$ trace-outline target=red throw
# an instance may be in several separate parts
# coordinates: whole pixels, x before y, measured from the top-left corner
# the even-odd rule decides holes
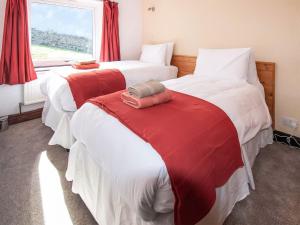
[[[74,99],[76,103],[77,108],[79,108],[89,99],[95,97],[112,93],[117,91],[124,90],[126,86],[125,78],[119,70],[113,69],[109,69],[105,70],[100,70],[88,72],[79,73],[68,76],[66,79],[68,82]]]
[[[17,84],[22,84],[28,82],[37,78],[37,77],[32,60],[30,51],[27,7],[27,1],[25,0],[20,1],[14,0],[7,0],[4,24],[3,37],[2,50],[0,64],[0,84],[8,84],[12,85]]]
[[[235,171],[243,165],[240,146],[236,129],[230,119],[221,109],[206,101],[187,95],[172,91],[172,101],[152,107],[143,109],[135,109],[123,103],[120,97],[122,92],[117,92],[112,94],[91,99],[88,101],[98,106],[116,118],[135,133],[147,142],[151,144],[156,151],[160,154],[167,167],[176,201],[174,208],[174,220],[176,225],[194,225],[204,217],[211,209],[216,199],[216,193],[215,189],[224,185]]]

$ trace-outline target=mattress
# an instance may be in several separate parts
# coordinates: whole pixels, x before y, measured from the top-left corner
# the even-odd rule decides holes
[[[174,200],[166,167],[163,161],[157,152],[153,149],[151,145],[140,138],[117,120],[117,119],[109,115],[99,108],[92,104],[86,103],[74,114],[71,123],[71,131],[77,142],[71,150],[71,157],[73,151],[78,145],[82,146],[95,163],[104,171],[109,180],[103,182],[108,182],[111,191],[118,194],[122,198],[115,201],[121,201],[128,205],[129,209],[143,221],[151,220],[158,217],[162,214],[172,213],[173,209]],[[254,138],[260,131],[268,129],[271,125],[271,119],[264,98],[258,87],[239,80],[206,80],[198,76],[189,75],[184,77],[163,82],[167,88],[209,101],[223,110],[229,117],[237,130],[239,140],[242,146]],[[245,179],[247,178],[247,182],[254,184],[251,171],[251,162],[248,156],[243,153],[243,158],[245,166],[243,171]],[[109,215],[115,211],[114,206],[111,212],[105,213],[101,216]],[[73,180],[77,178],[70,175],[68,179]],[[105,222],[107,218],[102,218]],[[110,221],[113,225],[115,221]]]
[[[66,176],[67,180],[72,181],[72,191],[80,195],[97,222],[102,225],[173,225],[173,212],[158,214],[154,221],[144,221],[122,198],[117,192],[112,192],[113,188],[109,180],[109,176],[101,166],[97,164],[84,145],[77,141],[72,147],[70,152]],[[216,190],[217,196],[215,204],[207,216],[202,219],[197,225],[222,225],[227,216],[230,214],[235,204],[249,195],[249,183],[254,190],[253,176],[252,178],[251,167],[260,149],[272,143],[272,129],[268,128],[260,132],[252,139],[242,146],[244,161],[248,166],[241,168],[234,173],[225,185]],[[251,177],[248,176],[249,172],[250,169]],[[164,201],[168,202],[167,197]],[[162,194],[160,198],[164,197]]]
[[[104,62],[100,64],[100,69],[119,69],[125,77],[126,82],[126,86],[129,86],[147,81],[152,79],[153,80],[163,81],[171,79],[176,78],[178,70],[176,66],[164,66],[154,65],[150,63],[146,63],[138,61],[118,61],[114,62]],[[61,67],[51,71],[52,75],[47,78],[41,85],[41,90],[44,95],[46,95],[48,100],[52,106],[56,111],[73,112],[77,110],[77,108],[70,89],[68,83],[68,82],[63,78],[75,73],[83,72],[82,70],[78,70],[71,67]],[[93,70],[84,70],[87,72]]]
[[[67,67],[61,67],[50,71],[48,78],[41,83],[41,92],[47,97],[44,105],[42,117],[42,122],[49,127],[55,132],[49,143],[51,145],[60,145],[65,148],[69,149],[73,143],[73,139],[69,129],[69,121],[77,108],[67,81],[63,78],[75,73],[82,72],[82,70],[77,70],[69,66]],[[155,65],[138,61],[117,61],[115,62],[107,62],[101,63],[100,69],[113,69],[115,68],[120,70],[124,76],[126,81],[126,86],[129,86],[147,81],[152,79],[154,80],[163,81],[177,77],[178,68],[174,66],[163,66]],[[88,72],[92,70],[84,70]]]

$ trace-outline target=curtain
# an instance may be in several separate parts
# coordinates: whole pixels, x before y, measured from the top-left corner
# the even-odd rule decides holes
[[[22,84],[28,82],[37,78],[35,70],[33,64],[30,51],[29,38],[28,21],[27,4],[27,0],[7,0],[6,7],[3,36],[2,49],[0,64],[0,84],[12,84],[10,85],[18,84]]]
[[[119,25],[118,18],[119,16],[118,3],[109,1],[110,0],[105,0],[103,4],[103,18],[102,37],[101,54],[100,61],[116,61],[120,60],[120,53],[119,32]]]

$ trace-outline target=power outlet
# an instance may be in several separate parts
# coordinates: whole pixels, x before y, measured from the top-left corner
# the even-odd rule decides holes
[[[297,119],[285,116],[282,116],[281,119],[281,124],[284,126],[288,127],[292,129],[297,129],[299,125],[299,121]]]

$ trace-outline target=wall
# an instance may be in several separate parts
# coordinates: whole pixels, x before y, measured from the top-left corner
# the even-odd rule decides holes
[[[6,0],[0,0],[0,43],[2,43],[3,34],[3,26],[4,20],[5,8]],[[2,45],[2,44],[0,46],[0,51],[1,53]]]
[[[120,6],[119,4],[120,39],[121,51],[122,59],[137,59],[140,53],[142,42],[142,25],[143,9],[142,11],[143,4],[142,0],[119,0]],[[19,103],[23,101],[23,85],[16,85],[12,86],[4,85],[0,85],[0,116],[14,114],[19,112]],[[2,47],[2,41],[3,23],[5,10],[6,0],[0,0],[0,44]],[[41,106],[39,105],[35,106],[25,107],[23,111],[27,111]],[[1,52],[1,46],[0,48],[0,54]]]
[[[141,48],[143,40],[143,0],[119,0],[119,23],[120,41],[121,55],[122,59],[138,59],[141,52]]]
[[[257,59],[260,60],[276,62],[276,129],[291,133],[289,129],[280,125],[280,116],[287,116],[294,117],[300,121],[300,6],[300,0],[228,0],[224,1],[216,0],[144,0],[144,42],[146,43],[172,40],[176,42],[175,54],[196,55],[198,47],[208,48],[254,47]],[[146,9],[153,6],[157,7],[155,12],[150,12]],[[296,135],[300,136],[299,128]]]
[[[22,85],[9,86],[7,85],[1,85],[0,88],[0,116],[16,113],[18,112],[19,104],[22,100],[22,92],[23,88]],[[2,47],[3,29],[4,18],[5,10],[6,0],[0,0],[0,54],[1,52]]]

